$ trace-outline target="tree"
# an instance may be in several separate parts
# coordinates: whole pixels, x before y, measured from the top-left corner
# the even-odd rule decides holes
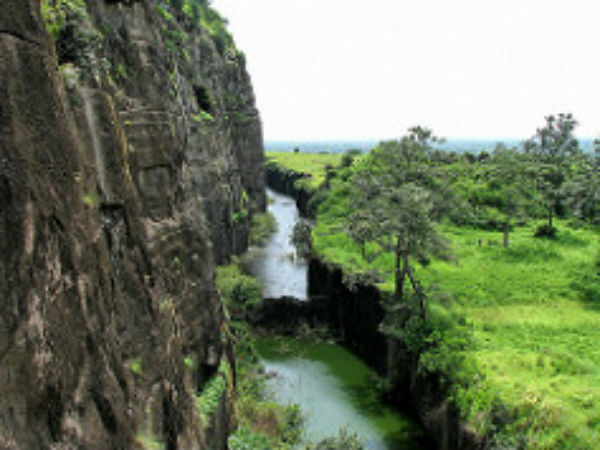
[[[544,127],[538,129],[534,138],[526,142],[524,147],[535,159],[538,166],[538,189],[541,193],[548,216],[547,231],[550,235],[554,233],[553,217],[561,199],[561,188],[567,175],[569,158],[581,153],[577,140],[573,137],[573,132],[578,123],[571,114],[561,114],[556,117],[552,115],[545,117],[546,123]]]
[[[524,155],[520,154],[514,149],[510,149],[500,144],[495,148],[485,174],[488,183],[488,187],[498,195],[497,209],[504,215],[503,234],[503,246],[508,249],[510,242],[509,234],[512,221],[518,217],[527,217],[528,207],[532,200],[534,172],[531,165]]]
[[[575,165],[577,169],[575,175],[566,181],[564,191],[567,203],[574,213],[577,218],[588,221],[595,224],[600,224],[600,140],[594,141],[595,147],[593,155],[584,155],[582,154]]]
[[[414,276],[414,271],[411,265],[413,257],[425,261],[431,253],[438,253],[443,247],[442,242],[436,232],[434,222],[440,211],[439,196],[436,191],[441,188],[430,163],[431,142],[437,140],[429,129],[418,127],[412,127],[407,135],[398,140],[383,142],[358,164],[352,179],[354,212],[349,215],[347,229],[350,237],[362,246],[369,240],[376,242],[382,250],[392,252],[395,256],[394,278],[395,282],[394,300],[398,302],[402,300],[407,278],[415,295],[421,297],[421,313],[426,314],[421,288]]]
[[[310,255],[312,248],[312,227],[307,221],[301,220],[295,224],[290,237],[290,243],[294,245],[296,249],[296,253],[298,257],[302,258],[306,258]]]
[[[372,218],[369,213],[370,212],[360,209],[354,211],[351,215],[350,219],[346,227],[347,232],[354,242],[360,245],[361,253],[361,257],[365,260],[367,259],[366,250],[365,248],[367,243],[373,240],[373,233]]]

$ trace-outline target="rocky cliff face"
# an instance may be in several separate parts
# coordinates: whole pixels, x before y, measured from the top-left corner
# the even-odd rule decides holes
[[[225,394],[215,413],[198,413],[197,396],[223,364],[227,341],[222,331],[223,313],[213,280],[214,265],[246,246],[249,215],[264,207],[261,128],[242,54],[236,51],[219,18],[200,0],[173,1],[42,0],[40,13],[40,0],[0,0],[0,227],[0,448],[169,448],[223,448],[228,416]]]

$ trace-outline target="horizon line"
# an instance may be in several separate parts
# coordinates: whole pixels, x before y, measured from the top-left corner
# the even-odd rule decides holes
[[[264,138],[264,143],[304,143],[327,142],[335,143],[336,142],[344,143],[361,142],[379,142],[389,140],[398,139],[398,137],[385,137],[383,138],[278,138],[272,139]],[[531,138],[515,137],[478,137],[455,136],[451,137],[441,137],[446,141],[484,141],[488,142],[517,141],[524,141]],[[592,141],[598,139],[597,137],[587,136],[576,136],[576,139],[582,141]]]

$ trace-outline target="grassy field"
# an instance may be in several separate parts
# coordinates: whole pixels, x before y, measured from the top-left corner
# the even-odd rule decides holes
[[[517,439],[509,445],[518,445],[521,437],[526,448],[549,449],[591,449],[600,442],[600,346],[600,282],[596,263],[598,251],[598,232],[590,229],[573,229],[560,222],[558,238],[554,241],[532,238],[534,226],[517,228],[512,234],[512,246],[507,249],[501,247],[501,233],[445,225],[440,227],[443,235],[449,240],[453,258],[449,262],[436,260],[426,267],[417,266],[417,275],[433,295],[431,308],[445,310],[465,319],[470,333],[470,344],[462,355],[472,378],[454,390],[455,400],[471,427],[483,433],[492,433],[491,416],[500,408],[506,409],[506,434]],[[328,213],[319,215],[313,234],[315,252],[325,260],[342,266],[346,272],[375,271],[381,277],[379,285],[384,292],[393,292],[393,255],[381,254],[368,263],[361,258],[359,247],[340,231],[340,215],[345,210],[343,198],[334,198],[325,207]],[[375,256],[375,247],[366,250]]]
[[[584,450],[596,449],[600,444],[600,270],[597,265],[599,233],[595,228],[572,228],[564,221],[558,221],[558,235],[556,240],[535,239],[533,234],[536,224],[533,220],[528,226],[518,227],[511,234],[511,248],[505,249],[502,245],[502,233],[445,224],[439,226],[440,233],[448,240],[452,255],[451,261],[434,260],[425,267],[417,265],[416,273],[431,295],[430,308],[433,315],[462,318],[461,333],[467,333],[468,345],[458,348],[444,342],[452,340],[453,330],[441,338],[442,346],[423,356],[443,370],[450,370],[458,374],[450,392],[469,426],[483,434],[497,434],[498,443],[510,448]],[[367,246],[366,253],[370,262],[362,259],[359,247],[346,236],[340,226],[348,211],[348,192],[335,183],[320,211],[313,234],[313,250],[324,260],[343,267],[346,272],[369,272],[378,274],[380,288],[387,293],[393,291],[392,254],[379,254],[374,246]],[[444,353],[457,353],[450,361],[444,361]]]
[[[315,190],[322,184],[325,179],[326,171],[326,166],[336,167],[340,165],[344,154],[307,153],[283,152],[266,152],[267,164],[275,164],[293,172],[309,174],[310,178],[298,181],[299,183],[310,190]]]

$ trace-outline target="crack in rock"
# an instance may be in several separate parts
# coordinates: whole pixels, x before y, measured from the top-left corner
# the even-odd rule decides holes
[[[35,45],[39,47],[43,47],[45,46],[41,43],[32,39],[28,38],[25,36],[20,34],[13,31],[6,30],[0,29],[0,35],[6,35],[10,36],[14,38],[30,44]]]

